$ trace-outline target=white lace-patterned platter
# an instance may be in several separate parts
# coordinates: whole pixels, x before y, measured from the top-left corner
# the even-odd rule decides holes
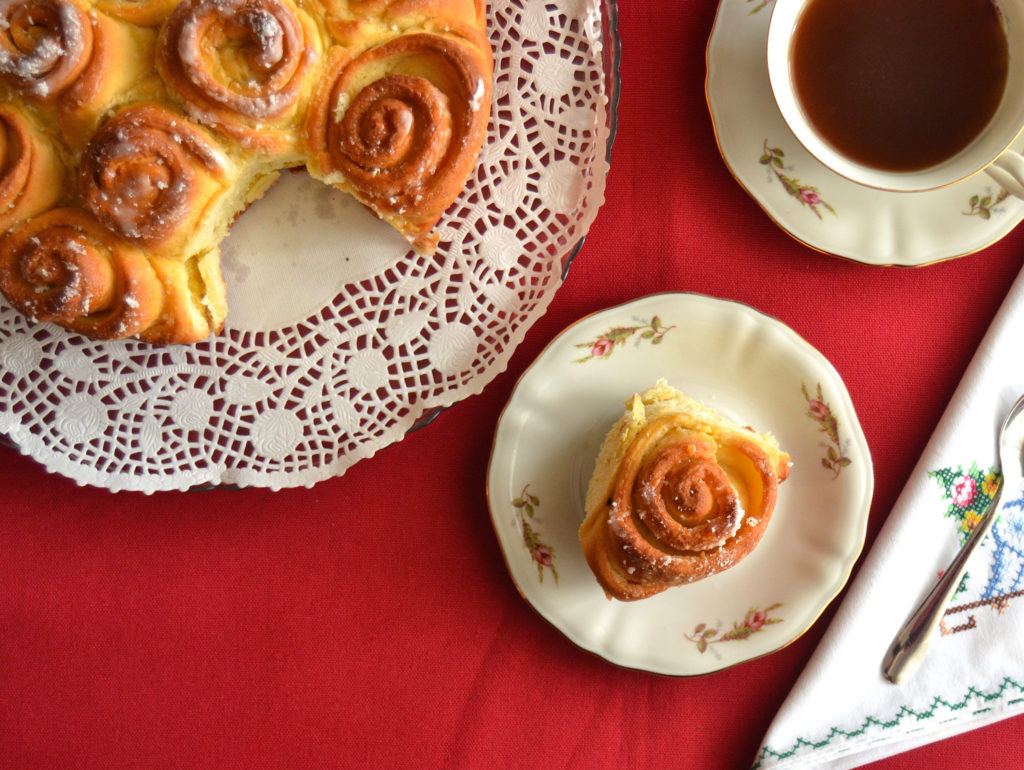
[[[922,193],[882,192],[859,186],[827,169],[803,148],[784,122],[772,96],[766,64],[767,31],[774,0],[721,0],[707,49],[706,94],[720,151],[732,175],[776,223],[798,240],[817,250],[869,264],[917,266],[973,253],[998,241],[1024,219],[1024,202],[1009,195],[982,173],[946,188]],[[1024,148],[1023,138],[1015,149]]]
[[[603,201],[618,84],[615,6],[611,0],[490,0],[489,29],[495,60],[494,98],[489,131],[475,175],[439,226],[441,246],[433,258],[414,254],[403,239],[353,201],[301,173],[289,174],[239,219],[222,248],[230,308],[225,333],[198,345],[157,348],[136,341],[99,344],[51,327],[34,326],[0,300],[0,433],[47,467],[84,484],[149,492],[221,484],[273,487],[307,486],[341,472],[399,438],[434,412],[479,391],[504,367],[517,344],[547,307]]]
[[[669,675],[700,675],[776,651],[806,632],[844,585],[863,546],[874,481],[869,451],[848,393],[832,364],[789,328],[745,305],[699,295],[670,293],[650,296],[586,317],[560,334],[521,377],[499,421],[486,480],[491,517],[511,576],[523,598],[576,645],[621,666]],[[744,561],[720,574],[633,603],[607,599],[583,557],[577,531],[584,518],[583,500],[599,447],[630,396],[653,385],[660,378],[735,421],[775,435],[794,462],[789,478],[780,486],[777,506],[762,541]]]

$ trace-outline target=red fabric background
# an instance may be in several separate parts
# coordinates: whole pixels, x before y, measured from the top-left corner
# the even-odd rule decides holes
[[[629,0],[621,6],[622,96],[606,204],[550,310],[483,394],[442,413],[434,422],[338,478],[309,489],[223,491],[145,496],[77,487],[11,450],[0,450],[0,586],[0,765],[14,768],[233,767],[656,767],[743,768],[752,762],[761,737],[832,617],[831,610],[804,636],[776,654],[704,678],[674,679],[619,669],[573,646],[522,601],[505,570],[486,507],[484,477],[495,422],[519,374],[555,334],[582,315],[652,292],[683,289],[742,301],[781,319],[826,355],[843,376],[857,408],[875,461],[876,489],[868,542],[876,535],[1022,262],[1024,228],[973,256],[916,269],[871,267],[818,254],[784,234],[735,183],[719,157],[704,95],[705,49],[717,6],[713,0]],[[1020,717],[878,763],[876,768],[1014,767],[1024,746]]]

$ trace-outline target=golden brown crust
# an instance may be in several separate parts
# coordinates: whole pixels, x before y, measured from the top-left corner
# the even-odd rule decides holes
[[[308,131],[312,155],[311,171],[355,195],[401,231],[415,246],[429,251],[431,230],[462,189],[475,162],[487,127],[491,94],[491,61],[481,56],[476,42],[454,34],[428,32],[402,35],[354,56],[335,48],[320,94],[316,96],[309,112]]]
[[[96,12],[89,12],[93,33],[92,51],[88,64],[74,83],[57,101],[58,119],[62,133],[72,150],[77,151],[96,129],[105,112],[117,105],[125,91],[150,73],[155,34],[150,30],[140,30]]]
[[[226,314],[226,291],[220,271],[219,254],[213,252],[187,261],[155,257],[150,257],[150,264],[160,281],[163,291],[161,315],[153,324],[137,335],[141,340],[154,344],[167,344],[202,340],[211,334],[221,332]]]
[[[175,10],[160,33],[156,62],[164,79],[194,118],[223,130],[245,147],[272,153],[298,152],[303,105],[322,53],[320,34],[311,17],[288,0],[185,0]]]
[[[773,512],[780,482],[789,474],[789,457],[756,433],[724,423],[709,425],[706,412],[697,417],[685,410],[664,412],[629,434],[613,470],[610,495],[589,507],[579,533],[585,558],[608,597],[627,601],[646,598],[672,587],[700,580],[734,566],[751,552],[761,540]],[[616,443],[622,434],[614,430],[608,440]]]
[[[464,24],[482,27],[486,8],[482,0],[351,0],[346,4],[353,13],[367,17],[379,17],[389,20],[395,20],[413,17],[436,19],[442,19],[448,22],[460,22]]]
[[[108,339],[127,338],[149,328],[159,316],[162,304],[162,291],[159,280],[144,253],[115,237],[86,212],[76,208],[52,209],[18,227],[0,241],[0,289],[14,307],[32,318],[56,323],[87,336]]]
[[[150,27],[159,27],[169,16],[181,0],[96,0],[95,7],[100,12],[136,25]]]
[[[31,217],[53,206],[59,200],[63,186],[64,168],[49,137],[44,134],[25,113],[7,105],[0,105],[0,232],[5,231],[17,221]]]
[[[118,93],[146,73],[146,62],[151,56],[152,32],[134,32],[131,28],[71,0],[19,0],[5,6],[0,13],[0,76],[24,97],[34,103],[56,123],[70,147],[76,151],[95,128],[104,110],[111,106]]]
[[[26,97],[44,103],[54,101],[74,85],[92,61],[96,50],[93,17],[87,9],[67,0],[23,0],[0,7],[0,75]]]
[[[93,339],[121,339],[134,336],[154,342],[178,341],[193,342],[207,337],[224,319],[209,319],[204,303],[193,291],[192,267],[180,261],[154,259],[111,233],[86,211],[78,208],[52,209],[14,228],[0,242],[0,290],[12,305],[30,318],[54,323]]]
[[[143,103],[123,110],[107,121],[86,148],[79,166],[78,187],[84,203],[104,226],[121,237],[157,255],[188,253],[186,246],[214,201],[231,184],[231,161],[209,133],[186,117],[157,104]]]

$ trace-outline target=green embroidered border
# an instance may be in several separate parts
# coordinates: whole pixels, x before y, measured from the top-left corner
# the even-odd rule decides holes
[[[867,717],[859,729],[848,731],[835,727],[831,728],[827,737],[817,742],[799,738],[790,750],[785,752],[778,752],[767,746],[763,747],[751,770],[756,770],[761,767],[763,762],[770,757],[780,760],[784,760],[794,756],[802,749],[817,750],[829,745],[837,738],[849,739],[863,736],[872,726],[888,730],[899,726],[906,716],[921,721],[934,718],[939,707],[944,707],[953,713],[968,707],[973,699],[981,699],[985,704],[1003,698],[1009,688],[1020,696],[1005,701],[1007,706],[1024,704],[1024,686],[1006,676],[997,691],[987,694],[972,686],[958,703],[952,703],[939,696],[935,697],[929,709],[919,712],[906,706],[901,707],[895,717],[885,722],[873,716]],[[972,714],[980,714],[991,710],[990,706],[976,709]]]

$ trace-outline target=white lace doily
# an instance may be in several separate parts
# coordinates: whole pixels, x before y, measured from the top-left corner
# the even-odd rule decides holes
[[[440,224],[441,247],[433,257],[416,256],[398,235],[348,198],[300,173],[289,174],[240,218],[222,247],[230,310],[224,334],[196,345],[160,348],[137,342],[95,343],[51,326],[33,326],[0,299],[0,431],[32,458],[81,484],[149,492],[214,484],[252,485],[274,488],[309,485],[337,474],[398,439],[428,414],[478,392],[504,368],[513,350],[551,301],[567,265],[602,204],[611,134],[609,96],[617,86],[607,49],[615,45],[602,0],[490,0],[490,32],[495,58],[494,100],[488,138],[469,186]]]

